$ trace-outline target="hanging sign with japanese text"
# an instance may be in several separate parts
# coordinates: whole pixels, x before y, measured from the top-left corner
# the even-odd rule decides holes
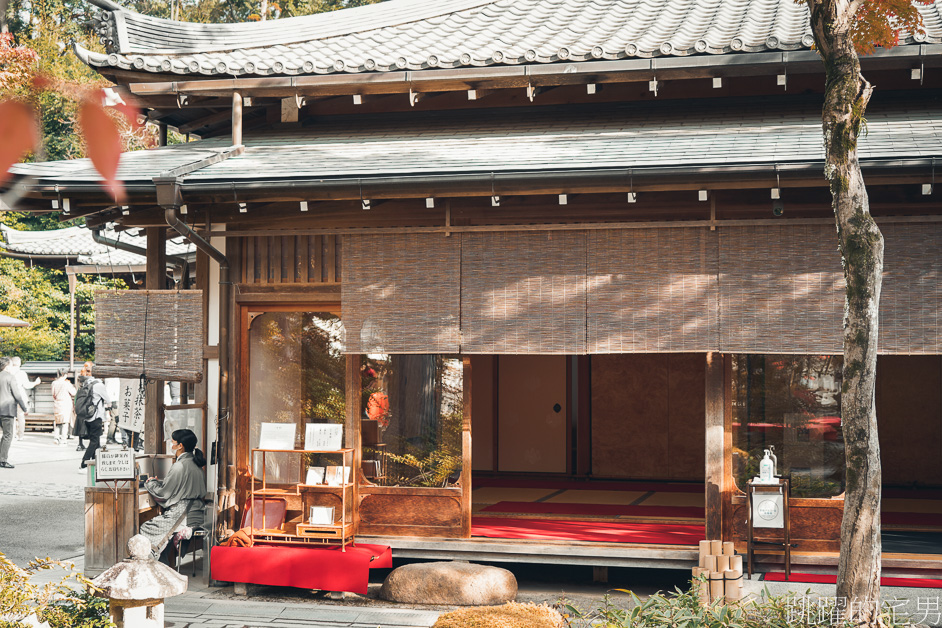
[[[144,431],[145,401],[145,390],[140,379],[129,379],[121,378],[120,383],[120,393],[118,405],[118,425],[122,428],[134,432],[140,433]]]
[[[135,455],[133,449],[98,449],[96,453],[96,476],[97,480],[113,479],[117,480],[124,479],[133,479],[136,477],[135,470]]]

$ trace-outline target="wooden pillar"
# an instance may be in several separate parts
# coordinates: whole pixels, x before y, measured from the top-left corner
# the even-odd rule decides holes
[[[723,527],[723,500],[725,492],[725,462],[724,379],[723,356],[716,352],[706,353],[705,409],[705,419],[706,503],[706,539],[721,539]]]
[[[146,229],[147,245],[145,289],[150,290],[162,290],[166,288],[166,227],[151,227]],[[160,410],[163,403],[163,381],[148,381],[146,385],[145,410],[145,453],[160,453],[160,448],[163,438],[162,414]]]
[[[243,100],[240,92],[234,91],[232,97],[232,108],[231,127],[232,135],[231,140],[233,146],[242,145],[242,139]]]
[[[462,465],[460,479],[462,492],[461,497],[461,518],[462,538],[471,538],[471,519],[472,437],[471,425],[472,421],[472,370],[470,357],[466,356],[463,359],[463,382],[462,386],[463,398],[462,445]],[[495,431],[494,438],[498,436]]]
[[[353,511],[354,529],[359,530],[359,489],[362,471],[361,426],[362,402],[361,359],[360,354],[346,354],[345,383],[346,416],[345,425],[345,447],[354,449],[352,475],[354,483],[353,494]]]
[[[162,147],[167,146],[168,142],[168,128],[166,123],[160,122],[158,125],[158,145]]]

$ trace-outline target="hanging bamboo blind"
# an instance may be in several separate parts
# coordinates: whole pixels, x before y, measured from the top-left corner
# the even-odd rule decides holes
[[[878,352],[883,353],[914,354],[942,354],[942,224],[891,224],[882,228],[885,244],[884,276],[881,296]]]
[[[169,381],[197,382],[202,380],[203,334],[202,290],[172,291],[125,290],[121,291],[99,291],[95,293],[95,326],[96,360],[94,374],[98,377],[148,378]]]
[[[587,316],[589,353],[692,352],[715,350],[718,344],[717,287],[717,254],[715,232],[694,228],[659,228],[628,230],[594,231],[588,233],[588,285]]]
[[[460,241],[457,236],[447,237],[442,234],[396,234],[382,235],[347,236],[344,241],[342,297],[344,327],[346,331],[345,351],[349,353],[457,353],[459,349],[459,309]]]
[[[719,231],[720,351],[735,353],[840,353],[842,349],[842,328],[845,286],[834,227],[827,225],[723,227]]]
[[[586,352],[586,232],[463,233],[461,263],[461,349],[463,353],[580,354]]]
[[[685,227],[603,231],[470,233],[448,237],[431,234],[345,237],[343,300],[348,352],[445,353],[540,354],[698,352],[827,354],[842,352],[844,282],[834,226],[777,224],[766,226],[721,227],[715,231]],[[942,224],[893,224],[885,226],[886,248],[879,349],[881,353],[942,353]]]

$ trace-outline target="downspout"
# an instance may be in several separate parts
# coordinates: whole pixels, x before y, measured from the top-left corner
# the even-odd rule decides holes
[[[218,350],[219,374],[218,415],[216,456],[217,466],[217,495],[226,496],[217,511],[224,510],[228,511],[234,504],[234,487],[228,487],[228,468],[233,462],[228,455],[223,454],[231,449],[229,441],[233,436],[230,424],[229,391],[229,331],[231,284],[229,277],[230,264],[228,258],[186,224],[180,220],[177,206],[164,206],[166,224],[192,243],[201,251],[219,263],[219,327]],[[221,529],[231,528],[231,521]]]
[[[100,227],[91,230],[94,242],[127,252],[139,255],[146,258],[146,249],[141,247],[102,236]],[[187,286],[189,277],[189,264],[185,258],[178,256],[166,255],[167,262],[172,262],[180,271],[184,289]]]

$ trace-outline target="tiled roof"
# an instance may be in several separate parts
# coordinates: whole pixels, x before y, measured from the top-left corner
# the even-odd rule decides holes
[[[126,10],[108,0],[90,0],[102,8],[95,26],[107,48],[107,55],[76,48],[79,55],[88,65],[158,73],[218,76],[328,74],[546,63],[666,56],[807,49],[812,45],[807,4],[789,0],[396,0],[324,14],[240,24],[196,24],[157,19]],[[916,4],[925,22],[926,33],[903,37],[902,43],[942,41],[942,21],[939,4]]]
[[[479,174],[560,172],[606,168],[671,169],[680,176],[694,168],[709,166],[747,166],[823,162],[819,96],[741,100],[735,109],[720,101],[684,101],[603,106],[511,110],[490,116],[464,111],[425,116],[421,119],[393,114],[363,119],[331,120],[329,124],[246,134],[243,154],[186,174],[184,188],[205,183],[235,185],[261,181],[276,185],[279,180],[340,180],[439,175],[459,178]],[[942,156],[942,103],[930,99],[906,98],[888,104],[876,99],[867,111],[868,133],[860,139],[858,154],[862,162]],[[152,178],[169,168],[185,165],[226,146],[228,139],[223,137],[123,155],[118,175],[130,185],[151,184]],[[44,186],[94,183],[99,180],[87,159],[16,165],[13,172],[37,176]]]
[[[43,231],[20,231],[4,225],[0,225],[0,232],[3,240],[0,244],[0,249],[16,253],[69,258],[80,264],[108,266],[141,265],[146,264],[146,257],[116,249],[94,241],[90,230],[82,226],[75,226],[62,229]],[[102,229],[102,235],[107,238],[142,248],[146,248],[146,238],[142,235],[135,235],[127,231],[119,233],[109,229]],[[166,248],[169,255],[183,255],[194,252],[195,248],[180,238],[169,240]],[[68,162],[49,162],[53,163],[70,163]]]

